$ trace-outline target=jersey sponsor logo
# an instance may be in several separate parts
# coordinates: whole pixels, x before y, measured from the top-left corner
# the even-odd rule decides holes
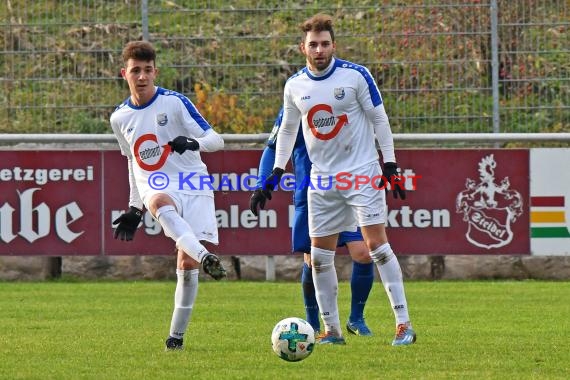
[[[159,169],[163,166],[171,151],[171,147],[167,144],[160,146],[157,139],[156,135],[152,134],[144,134],[137,139],[133,148],[135,160],[141,168],[148,171],[154,171]]]
[[[157,114],[156,117],[157,124],[160,126],[165,126],[168,122],[168,118],[166,113],[160,113],[162,114]]]
[[[348,118],[346,114],[343,114],[339,116],[335,116],[331,106],[326,104],[317,104],[310,109],[308,113],[307,120],[310,130],[315,137],[321,140],[329,140],[335,137],[339,133],[343,126],[348,123]]]
[[[334,95],[335,99],[340,100],[342,100],[345,96],[345,91],[343,87],[339,88],[335,88],[334,91]]]
[[[523,214],[523,203],[521,194],[517,191],[510,188],[509,177],[503,178],[499,184],[495,183],[494,169],[497,165],[493,153],[481,159],[479,166],[480,182],[467,178],[465,189],[458,194],[456,200],[456,213],[463,213],[463,220],[469,224],[465,235],[468,241],[475,246],[489,249],[502,247],[510,243],[514,237],[510,226]]]

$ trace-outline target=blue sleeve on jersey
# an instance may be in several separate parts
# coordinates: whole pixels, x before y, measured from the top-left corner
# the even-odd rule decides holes
[[[193,120],[198,124],[203,131],[205,131],[211,128],[210,124],[206,121],[196,108],[192,102],[184,95],[174,91],[168,90],[159,87],[159,91],[166,95],[173,95],[180,99]]]
[[[271,174],[275,162],[276,148],[276,144],[279,131],[283,116],[283,108],[281,108],[275,120],[274,125],[261,158],[257,182],[257,188],[261,188],[263,180]],[[296,177],[302,179],[308,176],[310,171],[311,163],[308,158],[308,154],[306,148],[302,132],[302,125],[301,123],[291,158],[292,159]]]
[[[365,80],[367,84],[373,106],[375,107],[379,105],[383,102],[380,92],[371,75],[369,71],[366,67],[348,61],[342,60],[337,58],[335,62],[335,67],[341,67],[355,70],[361,74]]]
[[[263,151],[259,166],[258,175],[256,186],[257,189],[262,188],[263,182],[272,172],[275,159],[276,152],[274,148],[267,146]]]
[[[283,108],[281,108],[274,122],[273,128],[271,132],[267,142],[267,146],[275,150],[276,146],[278,132],[279,131],[283,116]]]
[[[359,70],[362,74],[366,81],[367,82],[371,98],[371,100],[374,106],[375,107],[379,106],[383,102],[378,88],[369,72],[363,68],[362,70]]]
[[[192,103],[188,99],[184,97],[182,101],[184,105],[190,114],[191,116],[201,128],[201,129],[205,131],[212,128],[209,124],[198,111]]]
[[[283,108],[281,108],[275,120],[273,128],[268,139],[260,161],[256,186],[259,190],[263,185],[263,182],[272,172],[275,161],[277,136],[282,121],[283,113]]]

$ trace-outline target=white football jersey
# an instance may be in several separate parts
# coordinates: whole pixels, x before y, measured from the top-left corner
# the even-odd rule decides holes
[[[207,168],[201,159],[199,151],[186,151],[181,155],[172,151],[168,143],[179,136],[199,138],[209,131],[211,127],[187,97],[176,92],[157,87],[154,97],[146,105],[139,107],[132,104],[129,98],[116,108],[110,118],[112,129],[119,143],[122,154],[131,159],[135,182],[142,201],[150,194],[158,191],[169,192],[179,192],[213,196],[213,191],[208,183],[209,175]]]
[[[280,131],[280,138],[285,127],[292,131],[301,119],[304,137],[310,159],[313,163],[311,177],[334,175],[343,172],[356,172],[361,168],[379,159],[375,141],[375,128],[365,112],[376,107],[381,108],[381,112],[385,115],[380,92],[369,71],[363,66],[335,58],[329,71],[322,76],[313,76],[306,67],[289,78],[284,88],[284,125]],[[385,140],[389,140],[392,151],[389,158],[393,157],[393,141],[390,131]],[[389,130],[389,126],[386,115],[383,128]],[[283,163],[277,161],[275,167],[282,167]],[[278,155],[287,151],[280,152],[278,139]]]

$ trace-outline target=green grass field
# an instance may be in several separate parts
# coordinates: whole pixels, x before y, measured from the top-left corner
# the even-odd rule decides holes
[[[406,282],[409,306],[419,341],[414,346],[393,348],[390,344],[394,328],[393,316],[383,289],[375,283],[366,311],[367,321],[376,336],[364,338],[347,335],[347,346],[317,346],[311,356],[302,362],[290,363],[281,360],[271,351],[270,336],[274,323],[287,316],[304,316],[300,285],[296,283],[234,282],[201,282],[192,321],[185,340],[186,348],[183,352],[164,352],[163,343],[168,332],[173,300],[174,282],[74,282],[0,283],[0,379],[9,379],[326,379],[570,379],[570,282]],[[347,320],[349,309],[349,285],[341,282],[339,300],[342,322]]]

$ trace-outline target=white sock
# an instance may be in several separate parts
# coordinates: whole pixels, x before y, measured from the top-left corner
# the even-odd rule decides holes
[[[338,295],[338,282],[337,273],[334,264],[335,251],[326,250],[314,247],[311,247],[312,273],[316,297],[326,333],[331,332],[338,336],[342,336],[342,332],[340,322],[337,299]]]
[[[404,289],[402,272],[397,258],[394,254],[389,243],[386,243],[369,253],[376,264],[380,277],[393,309],[396,321],[396,325],[403,323],[409,323],[409,319],[408,308]]]
[[[170,336],[175,338],[182,339],[189,323],[193,308],[194,303],[197,295],[198,287],[199,270],[197,269],[187,271],[177,269],[177,283],[174,298],[174,309],[171,321],[170,332]]]
[[[207,249],[201,244],[194,234],[190,226],[176,211],[173,205],[167,205],[159,208],[156,213],[156,218],[159,222],[164,230],[165,235],[173,239],[176,243],[176,247],[180,249],[196,261],[201,262],[203,257],[208,253]]]

